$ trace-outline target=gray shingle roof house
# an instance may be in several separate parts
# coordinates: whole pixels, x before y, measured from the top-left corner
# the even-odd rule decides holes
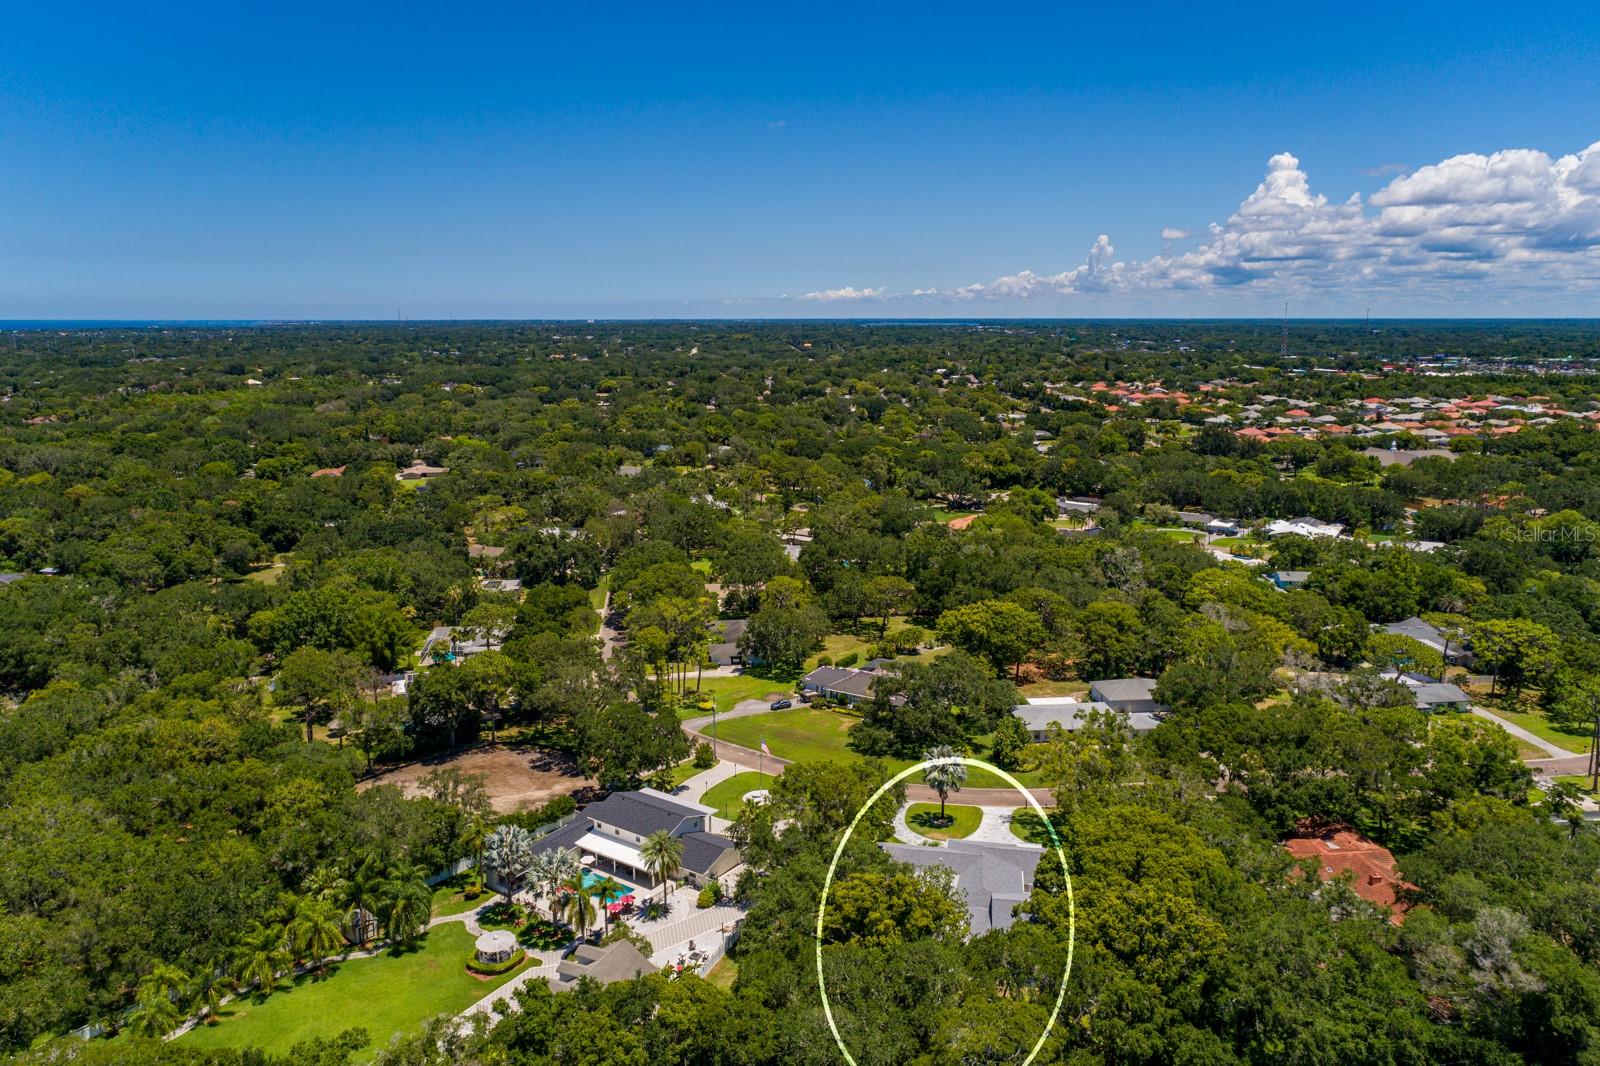
[[[1382,632],[1409,637],[1444,655],[1447,642],[1443,632],[1415,615],[1399,622],[1383,625]],[[1448,640],[1449,650],[1447,662],[1452,665],[1470,666],[1475,658],[1462,640]]]
[[[713,641],[708,650],[708,657],[719,666],[731,666],[743,664],[745,660],[739,648],[739,641],[748,627],[748,619],[718,619],[709,624]]]
[[[1082,702],[1066,697],[1046,697],[1034,699],[1013,708],[1013,715],[1021,721],[1035,742],[1042,742],[1048,739],[1049,727],[1054,723],[1069,732],[1076,730],[1082,718],[1092,711],[1101,711],[1122,714],[1133,733],[1146,733],[1154,730],[1160,723],[1160,719],[1151,712],[1120,712],[1106,703],[1095,701]]]
[[[1103,702],[1118,710],[1129,712],[1164,712],[1167,708],[1154,700],[1153,691],[1156,683],[1153,678],[1127,678],[1096,680],[1091,683],[1090,694],[1092,700]]]
[[[1431,682],[1417,685],[1412,688],[1418,709],[1431,712],[1452,711],[1464,711],[1470,709],[1470,697],[1455,684]]]
[[[1035,872],[1043,850],[1017,845],[953,840],[938,848],[891,843],[879,845],[894,859],[922,868],[944,866],[954,873],[956,891],[965,895],[971,936],[977,937],[993,929],[1008,929],[1015,921],[1014,908],[1026,900],[1033,887]]]
[[[603,985],[625,980],[630,980],[642,975],[656,972],[658,968],[629,941],[620,940],[604,947],[581,943],[572,954],[558,964],[556,976],[548,981],[553,991],[569,990],[581,979],[586,977]]]
[[[683,843],[684,853],[679,872],[698,886],[723,875],[739,864],[741,857],[733,841],[708,829],[714,809],[697,804],[685,802],[653,789],[646,788],[628,792],[617,792],[584,808],[573,822],[535,841],[534,849],[541,854],[559,848],[573,849],[632,871],[635,878],[649,875],[639,850],[644,840],[656,831],[665,830]]]
[[[825,666],[814,669],[799,681],[801,691],[815,693],[830,699],[852,704],[865,702],[874,698],[874,685],[885,674],[880,670],[862,670]],[[897,696],[891,698],[892,702],[903,702],[903,697]]]

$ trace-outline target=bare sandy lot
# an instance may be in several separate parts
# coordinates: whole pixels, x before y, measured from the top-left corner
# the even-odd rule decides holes
[[[497,748],[467,752],[453,757],[431,759],[387,772],[361,783],[359,789],[381,784],[397,784],[409,795],[417,795],[419,782],[436,768],[453,767],[465,774],[479,774],[485,776],[487,790],[496,811],[507,813],[535,808],[557,797],[595,786],[595,782],[582,776],[567,757],[546,751]]]

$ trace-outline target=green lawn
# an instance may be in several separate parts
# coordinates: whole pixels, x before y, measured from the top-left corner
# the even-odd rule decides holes
[[[606,601],[611,576],[609,573],[602,576],[596,587],[589,591],[589,600],[592,609],[597,612],[601,611]]]
[[[978,827],[982,819],[982,810],[975,806],[947,804],[945,808],[946,816],[954,820],[949,826],[939,825],[939,803],[913,803],[907,810],[907,824],[916,834],[936,840],[960,839],[971,835]]]
[[[700,698],[708,697],[714,700],[718,713],[725,713],[746,699],[793,698],[796,690],[793,682],[775,680],[744,674],[735,676],[702,678],[700,684]],[[690,700],[685,709],[680,710],[680,717],[687,718],[698,717],[707,713],[696,706],[697,701],[691,686]]]
[[[738,975],[738,965],[731,959],[725,956],[714,965],[707,978],[710,983],[726,991],[731,991]]]
[[[671,788],[675,789],[686,781],[708,769],[714,768],[716,764],[704,769],[696,767],[692,758],[673,767],[669,774]]]
[[[719,739],[757,751],[764,737],[773,756],[793,761],[856,760],[866,758],[846,747],[848,730],[857,720],[837,712],[802,706],[789,710],[727,720],[719,723]],[[970,788],[1005,788],[1008,784],[989,772],[972,768],[965,785]],[[891,774],[914,764],[917,760],[883,759]],[[1041,784],[1037,771],[1022,771],[1015,775],[1025,786]],[[978,758],[988,751],[980,742]]]
[[[1572,752],[1582,754],[1588,753],[1592,746],[1592,736],[1588,728],[1570,732],[1558,729],[1540,712],[1503,709],[1503,705],[1495,705],[1478,702],[1488,711],[1503,720],[1519,726],[1546,741]],[[1548,757],[1548,752],[1540,752],[1541,757]]]
[[[499,897],[494,893],[484,888],[475,899],[466,900],[461,893],[466,881],[466,875],[458,875],[434,887],[431,915],[438,917],[458,914],[477,909],[495,901]]]
[[[198,1027],[180,1039],[189,1047],[259,1047],[273,1054],[285,1054],[295,1043],[317,1037],[330,1037],[355,1025],[367,1029],[371,1043],[355,1060],[368,1061],[397,1034],[412,1031],[429,1016],[458,1013],[508,981],[514,973],[483,981],[467,973],[464,966],[473,951],[473,938],[461,923],[450,923],[433,929],[414,952],[341,963],[322,979],[303,977],[260,1002],[247,998],[229,1003],[217,1024]]]
[[[1558,775],[1553,779],[1559,783],[1569,783],[1577,786],[1583,792],[1593,798],[1597,796],[1597,792],[1591,791],[1590,786],[1593,779],[1588,773],[1578,775]]]
[[[731,820],[737,816],[742,806],[744,796],[751,791],[770,788],[774,775],[751,771],[737,774],[711,787],[698,801],[702,804],[716,809],[721,817]]]

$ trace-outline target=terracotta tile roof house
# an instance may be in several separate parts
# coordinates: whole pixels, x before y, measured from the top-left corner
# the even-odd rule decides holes
[[[313,472],[310,476],[314,478],[329,477],[341,477],[347,468],[344,464],[340,466],[320,469]]]
[[[1397,925],[1403,922],[1408,906],[1397,897],[1401,890],[1414,887],[1402,879],[1391,852],[1350,829],[1340,828],[1317,834],[1298,835],[1285,841],[1283,846],[1296,859],[1317,859],[1319,880],[1326,881],[1336,878],[1348,870],[1353,876],[1353,890],[1362,898],[1390,912],[1389,920]]]

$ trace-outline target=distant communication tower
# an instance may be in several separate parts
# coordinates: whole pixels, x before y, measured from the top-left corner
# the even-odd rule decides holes
[[[1288,302],[1285,307],[1280,339],[1280,358],[1286,358],[1288,345]]]

